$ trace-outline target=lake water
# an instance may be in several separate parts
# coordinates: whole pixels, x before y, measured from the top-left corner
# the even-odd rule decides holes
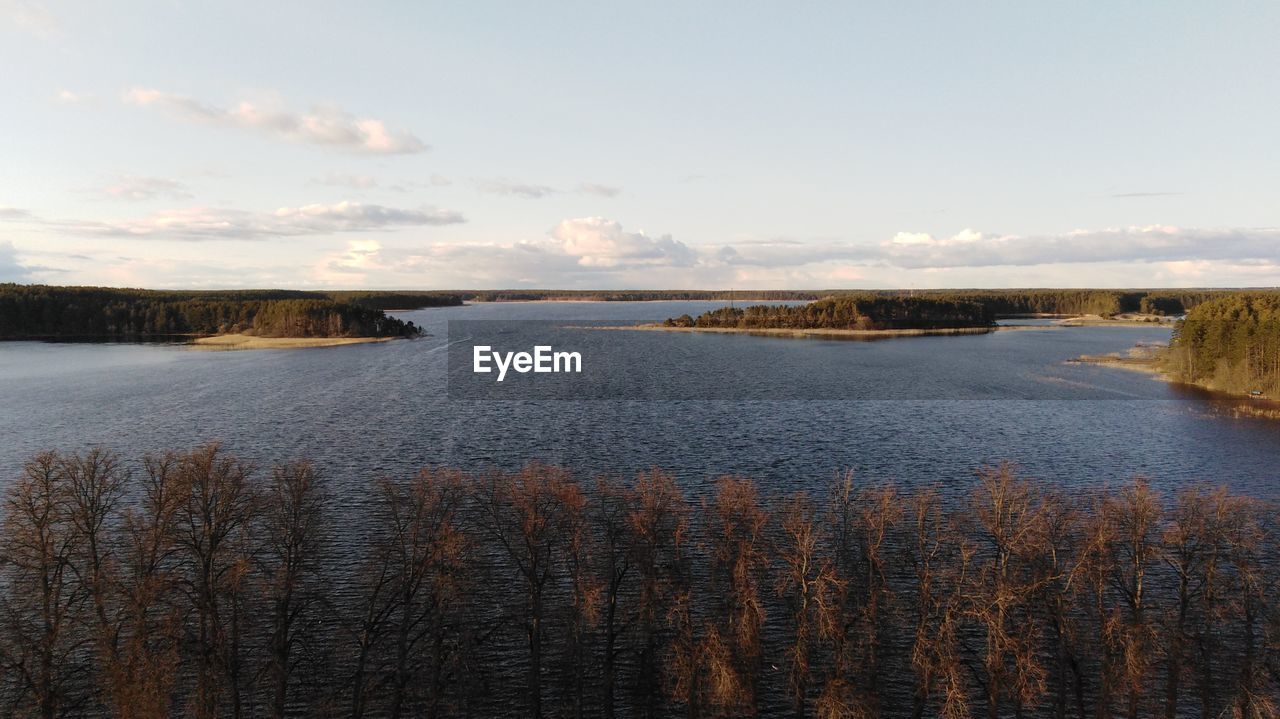
[[[342,495],[359,505],[373,479],[430,465],[515,468],[530,460],[564,464],[583,477],[603,472],[629,474],[655,466],[671,470],[694,495],[716,476],[728,473],[756,477],[769,492],[820,486],[844,468],[870,478],[963,489],[983,463],[1016,460],[1030,476],[1072,487],[1098,486],[1142,473],[1167,490],[1193,482],[1224,484],[1253,495],[1277,496],[1272,479],[1280,462],[1280,422],[1230,417],[1220,402],[1135,372],[1064,362],[1079,355],[1123,351],[1139,342],[1167,342],[1168,328],[1120,327],[1006,331],[983,335],[891,339],[873,342],[554,328],[652,321],[722,306],[711,301],[649,303],[500,303],[399,313],[432,333],[419,340],[308,350],[213,352],[172,345],[0,343],[0,477],[13,477],[33,452],[104,446],[135,460],[143,453],[219,440],[234,452],[261,464],[297,457],[311,457],[328,472]],[[495,402],[448,389],[450,320],[504,320],[527,345],[543,332],[576,333],[596,379],[581,385],[583,400],[531,399],[517,387]],[[600,378],[623,384],[601,390]]]

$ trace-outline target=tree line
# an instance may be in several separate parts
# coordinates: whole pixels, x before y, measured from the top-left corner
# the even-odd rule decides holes
[[[132,471],[110,452],[36,455],[4,491],[0,536],[0,710],[4,716],[575,716],[1000,717],[1278,716],[1280,613],[1273,599],[1279,577],[1276,506],[1216,488],[1190,487],[1165,497],[1140,477],[1113,488],[1074,492],[1024,478],[1009,464],[984,467],[966,491],[906,490],[845,475],[814,491],[768,496],[750,479],[723,476],[692,497],[665,471],[584,481],[561,467],[532,464],[516,472],[432,469],[354,489],[301,460],[260,470],[215,445],[147,457]]]
[[[917,297],[841,296],[800,305],[755,305],[744,308],[726,307],[705,312],[696,317],[685,315],[665,320],[665,326],[681,327],[757,329],[775,328],[798,329],[847,329],[864,330],[987,327],[994,325],[994,315],[980,303]]]
[[[449,290],[463,299],[493,302],[553,300],[634,301],[662,300],[709,301],[811,301],[834,298],[919,298],[981,304],[996,315],[1049,314],[1071,315],[1094,314],[1105,316],[1134,312],[1177,316],[1205,300],[1233,290],[1191,289],[1020,289],[840,290],[588,290],[508,289],[504,290]]]
[[[963,302],[977,302],[997,316],[1036,314],[1061,315],[1077,315],[1094,314],[1106,317],[1126,313],[1138,313],[1162,315],[1179,315],[1202,302],[1225,293],[1234,292],[1230,290],[1112,290],[1087,289],[998,289],[994,290],[928,290],[911,293],[915,296]]]
[[[684,315],[666,320],[665,325],[680,327],[781,328],[798,329],[915,329],[988,326],[998,317],[1025,315],[1098,315],[1106,318],[1126,313],[1161,315],[1180,315],[1209,300],[1244,296],[1241,291],[1221,290],[1178,290],[1004,289],[998,290],[889,290],[827,293],[823,298],[801,306],[757,305],[740,308],[721,308],[696,316]]]
[[[622,301],[713,301],[719,300],[802,301],[815,300],[832,293],[828,291],[783,290],[598,290],[512,289],[459,291],[465,299],[489,302],[516,301],[550,301],[563,300],[615,302]]]
[[[1166,361],[1171,372],[1182,381],[1230,392],[1261,392],[1270,396],[1280,395],[1280,292],[1263,292],[1222,296],[1196,306],[1176,327]]]
[[[322,294],[276,290],[259,291],[176,292],[106,288],[0,284],[0,339],[35,338],[129,338],[246,333],[269,337],[410,336],[419,332],[413,324],[388,316],[381,310],[364,305],[336,301]],[[356,301],[368,302],[368,298],[356,297]]]

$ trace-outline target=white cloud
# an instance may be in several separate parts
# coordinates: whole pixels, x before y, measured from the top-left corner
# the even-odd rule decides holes
[[[284,207],[270,213],[199,207],[160,212],[141,219],[123,220],[44,222],[63,230],[83,234],[114,237],[180,240],[244,240],[382,230],[399,227],[444,225],[465,222],[463,216],[455,211],[434,208],[404,209],[345,201],[332,205],[314,204],[297,207]]]
[[[552,239],[566,255],[575,258],[578,266],[607,268],[650,266],[691,266],[697,262],[697,254],[686,245],[667,236],[651,237],[642,232],[625,232],[617,221],[596,217],[564,220],[551,233]]]
[[[479,191],[490,194],[520,197],[526,199],[540,199],[554,195],[565,194],[566,190],[551,186],[539,184],[518,182],[499,178],[475,180],[474,184]],[[581,194],[593,195],[601,197],[614,198],[622,192],[621,188],[594,183],[583,183],[579,184],[574,192]]]
[[[44,2],[37,0],[0,0],[0,23],[11,25],[20,30],[42,38],[46,38],[55,34],[60,30],[60,23]]]
[[[923,245],[934,244],[935,240],[930,234],[926,233],[898,232],[890,241],[891,245]]]
[[[0,206],[0,221],[17,221],[26,220],[32,217],[31,213],[26,210],[18,208],[6,206]]]
[[[583,194],[590,194],[608,198],[612,198],[617,196],[623,192],[621,188],[595,183],[581,183],[578,188],[578,191]]]
[[[77,93],[66,89],[61,89],[56,95],[57,101],[64,104],[78,104],[84,102],[87,98]]]
[[[1280,260],[1280,228],[1223,229],[1191,228],[1153,225],[1095,230],[1078,230],[1062,234],[1025,236],[989,235],[969,229],[943,239],[915,233],[911,242],[899,241],[906,233],[901,233],[866,256],[868,260],[904,268],[980,267],[1128,261],[1145,263],[1196,260]]]
[[[124,94],[124,101],[140,106],[162,108],[182,118],[219,125],[249,129],[287,140],[374,154],[411,154],[425,151],[428,147],[411,133],[389,130],[382,120],[355,116],[337,107],[322,106],[305,113],[292,112],[267,104],[243,101],[229,110],[188,97],[146,88],[133,88]]]
[[[107,198],[138,201],[162,198],[178,200],[191,198],[192,196],[184,184],[175,180],[165,178],[125,175],[103,186],[97,193]]]
[[[481,192],[492,194],[514,196],[530,199],[540,199],[561,192],[558,189],[544,185],[515,182],[503,179],[479,180],[475,185]]]
[[[17,257],[17,250],[11,242],[0,242],[0,282],[23,282],[30,279],[30,268],[20,263]]]
[[[545,237],[515,242],[443,242],[412,250],[379,248],[372,254],[355,245],[327,259],[327,269],[359,274],[360,279],[394,278],[394,285],[579,287],[788,287],[801,288],[1024,285],[1030,282],[1074,286],[1229,284],[1267,284],[1280,279],[1280,233],[1275,230],[1214,230],[1150,227],[1026,237],[987,234],[970,229],[939,238],[926,233],[900,233],[882,243],[801,242],[793,239],[749,240],[723,245],[688,245],[667,235],[656,236],[626,230],[616,220],[594,217],[563,220]],[[1015,276],[1000,266],[1017,265]]]
[[[346,187],[354,189],[373,189],[379,186],[378,180],[372,176],[341,173],[329,173],[311,180],[315,184]]]

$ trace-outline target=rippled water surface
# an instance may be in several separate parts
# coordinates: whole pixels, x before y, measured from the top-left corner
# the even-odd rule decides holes
[[[1222,404],[1140,373],[1063,362],[1080,354],[1122,351],[1139,342],[1167,342],[1169,330],[1156,327],[1069,328],[860,342],[678,334],[592,331],[590,361],[662,366],[673,357],[700,367],[699,383],[729,376],[740,387],[809,389],[788,395],[762,391],[757,397],[802,396],[806,399],[495,401],[450,399],[446,392],[448,320],[524,320],[635,322],[704,311],[719,303],[662,302],[658,303],[502,303],[401,313],[432,333],[420,340],[308,350],[212,352],[168,345],[0,343],[0,476],[13,476],[34,451],[104,445],[133,459],[145,452],[184,447],[215,439],[260,464],[305,455],[327,469],[341,493],[358,505],[372,479],[429,465],[514,468],[531,459],[568,465],[581,474],[630,473],[657,465],[673,471],[694,494],[717,474],[753,475],[770,491],[815,486],[845,467],[870,477],[963,488],[980,465],[1008,458],[1019,462],[1028,474],[1071,487],[1096,485],[1143,473],[1167,489],[1195,481],[1222,483],[1255,495],[1277,496],[1271,479],[1280,463],[1280,422],[1232,418]],[[662,371],[642,382],[680,382]]]

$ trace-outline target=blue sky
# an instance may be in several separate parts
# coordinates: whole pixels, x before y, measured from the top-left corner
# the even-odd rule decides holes
[[[5,99],[0,118],[0,281],[169,287],[586,288],[657,287],[1259,286],[1280,284],[1280,153],[1275,125],[1280,114],[1280,5],[1268,2],[890,3],[746,2],[600,3],[54,2],[0,0],[0,67]]]

